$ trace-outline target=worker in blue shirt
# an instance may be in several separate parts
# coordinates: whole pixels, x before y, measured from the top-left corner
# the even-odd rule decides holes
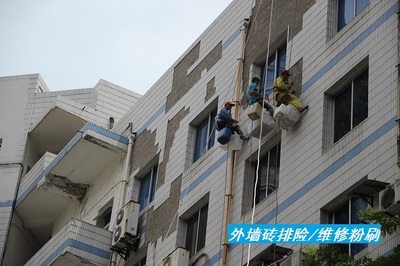
[[[217,128],[218,131],[222,130],[225,127],[229,127],[232,131],[232,133],[235,132],[240,136],[240,138],[244,140],[250,138],[245,136],[244,135],[238,124],[238,121],[232,118],[231,109],[236,104],[230,101],[226,101],[228,102],[225,102],[224,107],[221,109],[216,118]]]
[[[270,114],[272,118],[274,114],[274,110],[271,105],[270,105],[265,101],[263,96],[260,91],[259,87],[260,81],[258,77],[252,77],[252,82],[249,86],[246,92],[246,97],[248,101],[248,105],[250,106],[256,102],[257,102],[262,106],[270,113]]]

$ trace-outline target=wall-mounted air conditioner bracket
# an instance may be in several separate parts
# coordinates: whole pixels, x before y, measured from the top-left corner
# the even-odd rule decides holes
[[[125,233],[124,235],[119,241],[125,244],[123,248],[113,246],[109,249],[116,252],[126,261],[129,256],[130,252],[131,251],[135,252],[137,251],[140,239],[140,234],[134,236],[128,233]]]

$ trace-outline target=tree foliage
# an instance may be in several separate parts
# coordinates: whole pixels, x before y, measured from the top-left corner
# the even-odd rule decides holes
[[[332,244],[317,248],[313,247],[309,247],[304,251],[307,255],[303,265],[306,266],[377,266],[400,265],[400,247],[395,248],[393,253],[387,257],[379,256],[374,260],[367,256],[365,256],[360,259],[355,260],[353,256],[341,253],[339,249],[336,245]],[[358,214],[360,222],[366,223],[381,224],[381,231],[382,235],[390,235],[394,233],[400,225],[400,219],[399,215],[395,216],[390,216],[382,212],[375,212],[370,209],[360,211]]]
[[[359,211],[358,216],[359,214],[359,221],[364,222],[362,223],[376,224],[380,224],[381,226],[381,231],[382,235],[389,235],[394,233],[400,225],[400,220],[399,215],[395,216],[390,216],[385,213],[381,212],[376,212],[372,211],[369,207],[367,209]]]

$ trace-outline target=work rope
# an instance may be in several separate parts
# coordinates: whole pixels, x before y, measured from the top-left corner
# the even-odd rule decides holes
[[[298,0],[296,0],[295,13],[293,17],[293,21],[292,25],[295,25],[296,23],[296,18],[298,11],[297,13],[298,5]],[[291,63],[290,65],[291,61],[292,51],[293,44],[293,40],[290,46],[289,58],[288,63],[289,64],[287,64],[290,69]],[[288,24],[288,28],[287,43],[288,43],[291,38],[290,39],[291,35],[291,32]]]
[[[262,131],[263,129],[262,124],[264,112],[263,107],[261,114],[260,132],[259,137],[259,142],[257,158],[256,177],[254,186],[253,197],[253,207],[251,219],[251,224],[253,224],[254,220],[256,201],[256,194],[257,186],[259,179],[260,156],[261,146]],[[272,26],[273,12],[274,1],[271,0],[271,11],[269,24],[268,41],[267,48],[266,65],[268,65],[268,60],[270,52],[270,46]],[[277,225],[278,213],[278,194],[279,193],[275,192],[275,214],[274,221]],[[292,53],[293,41],[291,45],[290,44],[289,58],[287,66],[290,67]],[[250,265],[251,249],[251,243],[248,246],[248,252],[247,265]],[[290,35],[289,26],[288,27],[288,31],[287,44],[290,39]],[[276,252],[276,248],[274,245],[274,256],[273,260],[275,261]],[[295,24],[297,12],[295,11],[293,26]],[[298,4],[298,0],[296,0],[296,6],[295,10],[297,11]],[[278,127],[280,127],[280,123],[279,118],[277,122]],[[266,99],[266,92],[264,89],[264,99]],[[276,186],[277,180],[276,178],[275,183],[275,188]],[[261,106],[264,107],[264,102]],[[263,84],[267,84],[264,81]],[[259,9],[261,5],[260,3]],[[273,99],[275,101],[274,96]]]
[[[253,195],[253,205],[251,219],[251,224],[254,224],[254,218],[256,206],[256,194],[257,186],[259,179],[260,156],[261,149],[262,135],[262,131],[263,127],[262,125],[264,113],[264,100],[263,98],[262,106],[262,110],[261,114],[259,139],[257,157],[256,176],[254,184]],[[266,64],[268,64],[268,60],[270,51],[271,33],[272,29],[273,9],[274,5],[274,0],[271,0],[271,7],[270,14],[269,27],[268,38],[267,47]],[[251,244],[252,243],[248,244],[248,248],[247,265],[250,265],[251,249]],[[260,2],[259,9],[261,5],[261,3]],[[265,89],[264,91],[264,96],[265,94]]]

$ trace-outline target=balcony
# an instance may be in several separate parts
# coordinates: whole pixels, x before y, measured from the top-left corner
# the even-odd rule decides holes
[[[76,219],[71,219],[66,225],[43,246],[25,265],[50,265],[54,266],[71,265],[81,266],[96,265],[109,265],[111,254],[110,249],[112,234],[112,232],[94,226]]]
[[[41,158],[24,178],[21,183],[19,193],[16,204],[16,211],[23,221],[26,229],[30,230],[38,241],[40,245],[44,245],[52,235],[54,225],[67,209],[75,208],[86,195],[88,189],[92,184],[96,183],[96,178],[117,164],[126,155],[128,140],[127,138],[92,124],[87,123],[57,155],[47,153]]]
[[[61,96],[57,96],[50,106],[33,122],[31,131],[29,133],[30,141],[32,141],[37,150],[35,151],[41,155],[47,152],[49,152],[57,154],[71,139],[76,133],[80,129],[89,121],[94,121],[94,115],[87,115],[94,112],[88,111],[89,108]]]

